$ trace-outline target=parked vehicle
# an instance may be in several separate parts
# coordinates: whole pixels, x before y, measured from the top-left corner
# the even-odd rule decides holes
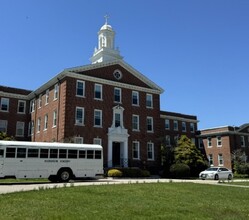
[[[203,171],[199,174],[199,178],[203,180],[208,179],[212,179],[217,180],[226,179],[231,180],[233,178],[233,174],[232,171],[224,167],[211,167],[209,168],[204,171]]]

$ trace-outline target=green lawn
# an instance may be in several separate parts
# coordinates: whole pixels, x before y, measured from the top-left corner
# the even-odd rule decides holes
[[[116,219],[175,219],[179,220],[184,219],[237,219],[249,219],[249,188],[240,188],[218,185],[211,185],[188,183],[144,183],[142,184],[106,185],[49,189],[29,192],[22,192],[0,195],[0,219],[98,219]]]

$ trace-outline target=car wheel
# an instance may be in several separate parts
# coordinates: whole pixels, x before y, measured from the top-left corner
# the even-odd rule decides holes
[[[59,171],[58,174],[58,178],[60,182],[67,182],[71,179],[72,175],[70,170],[68,169],[63,169]]]
[[[219,180],[219,178],[218,174],[215,174],[214,180],[215,178],[215,180]]]
[[[232,175],[230,173],[228,176],[228,180],[232,180]]]

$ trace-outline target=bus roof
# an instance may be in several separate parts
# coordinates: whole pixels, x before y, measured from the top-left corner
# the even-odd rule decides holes
[[[81,144],[69,143],[51,142],[34,142],[16,141],[12,141],[0,140],[0,146],[6,146],[25,147],[45,147],[68,148],[76,148],[97,149],[102,149],[102,147],[101,145],[91,144]]]

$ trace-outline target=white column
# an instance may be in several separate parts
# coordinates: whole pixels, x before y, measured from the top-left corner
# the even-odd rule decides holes
[[[124,141],[124,147],[123,156],[125,163],[124,162],[124,167],[128,167],[128,141]]]
[[[112,158],[112,140],[108,140],[108,167],[112,167],[113,163]]]

